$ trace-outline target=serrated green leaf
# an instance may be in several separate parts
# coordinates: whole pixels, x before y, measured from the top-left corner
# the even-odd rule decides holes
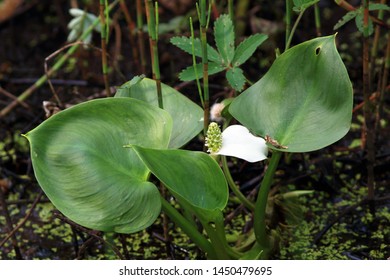
[[[375,3],[370,3],[369,8],[370,11],[382,10],[385,11],[390,11],[390,7],[389,6],[385,4]]]
[[[243,73],[242,69],[238,68],[239,67],[235,67],[230,69],[226,72],[226,77],[229,83],[233,89],[240,92],[243,89],[246,82],[246,79]]]
[[[355,10],[349,12],[342,17],[334,27],[333,29],[336,30],[347,23],[348,22],[355,18],[357,14],[357,11]]]
[[[294,4],[294,8],[293,9],[298,12],[299,12],[310,7],[311,6],[319,2],[319,0],[293,0]]]
[[[193,66],[190,66],[180,72],[179,76],[180,80],[185,81],[191,81],[196,79],[195,70]],[[211,75],[221,72],[225,70],[225,66],[213,62],[209,62],[208,65],[208,74]],[[203,78],[203,65],[201,64],[197,64],[196,67],[198,78],[201,79]]]
[[[234,66],[238,66],[242,64],[250,58],[258,47],[268,38],[268,36],[264,34],[256,34],[247,38],[243,41],[240,43],[235,52],[234,57],[232,63]]]
[[[214,30],[214,35],[216,44],[218,51],[221,56],[224,65],[229,66],[234,58],[235,46],[235,36],[233,24],[229,15],[222,15],[215,21]]]
[[[363,35],[368,36],[372,35],[374,31],[374,27],[371,18],[368,19],[368,34],[365,34],[364,21],[364,13],[362,8],[358,9],[362,12],[358,12],[355,18],[355,22],[358,29]]]
[[[184,37],[172,37],[170,41],[171,43],[179,48],[184,51],[192,55],[193,50],[192,49],[192,39],[187,37],[182,36]],[[212,47],[208,44],[207,45],[207,51],[208,59],[211,61],[218,62],[216,63],[221,63],[221,59],[217,51]],[[202,51],[201,42],[199,38],[195,38],[194,41],[194,55],[198,57],[202,57]]]

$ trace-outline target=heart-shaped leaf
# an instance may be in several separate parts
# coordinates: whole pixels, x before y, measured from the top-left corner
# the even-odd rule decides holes
[[[133,148],[155,176],[164,183],[169,190],[175,195],[191,204],[193,206],[211,212],[215,210],[223,210],[227,204],[228,196],[228,187],[223,172],[219,166],[208,154],[201,152],[181,150],[160,150],[147,148],[143,148],[138,146],[132,145]]]
[[[334,35],[311,40],[291,48],[277,58],[267,73],[257,82],[245,91],[232,102],[229,108],[230,113],[240,122],[255,133],[264,137],[268,135],[271,139],[288,148],[280,150],[290,152],[305,152],[320,149],[333,143],[341,138],[348,132],[351,122],[353,100],[352,93],[352,86],[345,67],[336,49]]]
[[[173,88],[165,84],[162,84],[162,91],[164,110],[170,113],[173,120],[173,128],[169,146],[169,148],[180,148],[196,136],[203,128],[203,110],[196,104]],[[140,79],[139,77],[135,77],[134,79],[123,85],[117,90],[116,97],[130,97],[145,101],[146,102],[155,106],[158,106],[156,82],[153,80],[146,78]]]
[[[127,144],[136,144],[154,148],[167,148],[171,131],[172,122],[168,113],[156,107],[135,99],[127,98],[107,98],[89,101],[75,106],[56,114],[25,135],[31,144],[31,156],[35,175],[40,185],[53,204],[65,215],[83,226],[98,230],[125,233],[135,232],[144,229],[154,222],[160,212],[160,197],[157,187],[147,181],[150,172],[133,150],[123,147]]]

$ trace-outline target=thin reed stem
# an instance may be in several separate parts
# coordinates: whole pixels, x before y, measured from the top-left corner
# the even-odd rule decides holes
[[[197,70],[196,63],[195,51],[194,42],[195,40],[194,35],[194,31],[193,26],[192,17],[190,17],[190,28],[191,32],[192,48],[192,57],[194,70],[196,78],[196,82],[199,95],[202,106],[204,109],[204,102],[202,90],[200,83],[199,75]]]
[[[301,19],[305,11],[305,9],[302,9],[299,14],[298,17],[295,22],[292,28],[290,33],[285,47],[285,51],[289,49],[291,44],[292,38],[299,23],[299,22]]]
[[[285,41],[285,45],[287,46],[288,41],[290,37],[292,25],[292,16],[293,0],[286,0],[286,14],[285,18],[286,24]]]
[[[111,95],[110,90],[108,74],[107,50],[107,41],[108,37],[107,30],[106,14],[107,4],[107,0],[100,0],[100,21],[102,26],[101,31],[101,37],[102,59],[102,69],[105,88],[106,95],[109,96]]]
[[[126,4],[125,0],[120,0],[120,7],[125,17],[127,24],[128,27],[130,44],[132,49],[132,54],[135,65],[139,68],[141,67],[140,65],[138,52],[137,50],[135,40],[136,42],[135,35],[136,26],[135,24]]]
[[[314,4],[315,21],[316,30],[316,34],[319,38],[320,37],[322,33],[321,30],[321,22],[320,9],[318,3]]]
[[[154,6],[151,0],[145,0],[146,13],[149,37],[151,57],[152,57],[152,66],[153,78],[156,82],[157,94],[158,102],[158,106],[163,109],[163,101],[161,85],[160,68],[159,64],[158,43],[158,5],[157,1]]]
[[[140,55],[141,65],[141,73],[145,74],[146,72],[146,61],[145,46],[144,42],[143,21],[143,17],[142,0],[137,0],[136,6],[137,28],[138,46]]]
[[[207,26],[208,20],[206,10],[207,12],[206,5],[206,0],[200,0],[199,11],[200,31],[202,51],[203,78],[203,89],[204,111],[204,135],[206,135],[209,122],[210,105],[209,96],[209,88],[208,69],[208,65],[207,42]]]

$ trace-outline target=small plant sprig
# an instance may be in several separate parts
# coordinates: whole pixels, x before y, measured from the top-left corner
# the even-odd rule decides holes
[[[358,8],[350,11],[345,14],[334,27],[334,30],[336,30],[343,26],[350,21],[354,19],[355,21],[356,26],[361,33],[365,33],[365,28],[368,28],[368,36],[372,35],[373,31],[374,33],[373,20],[369,17],[368,16],[368,21],[366,26],[365,27],[364,20],[364,6],[362,6]],[[379,3],[371,3],[368,8],[369,12],[376,11],[390,11],[390,7],[388,5]]]
[[[68,11],[74,17],[68,24],[68,28],[70,32],[67,38],[67,42],[72,42],[80,38],[82,34],[86,32],[91,26],[93,26],[93,30],[100,33],[102,31],[102,27],[100,23],[98,24],[94,24],[99,20],[94,14],[88,13],[80,9],[73,8]],[[92,39],[92,32],[89,31],[87,35],[83,37],[82,41],[86,44],[90,44]]]
[[[216,21],[214,27],[214,38],[217,49],[207,44],[208,64],[208,73],[212,75],[226,70],[226,77],[231,87],[237,91],[242,91],[246,82],[246,79],[240,66],[248,60],[259,46],[269,37],[264,34],[256,34],[249,37],[239,44],[237,48],[235,48],[235,34],[232,20],[229,15],[221,15]],[[193,54],[198,57],[202,57],[201,42],[199,39],[191,40],[191,38],[185,37],[173,37],[170,42],[189,54]],[[202,64],[198,64],[195,66],[190,66],[181,72],[179,76],[182,81],[191,81],[196,79],[197,77],[196,73],[203,73]]]

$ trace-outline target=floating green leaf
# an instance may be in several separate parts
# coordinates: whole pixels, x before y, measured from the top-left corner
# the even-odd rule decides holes
[[[147,181],[150,172],[133,150],[123,147],[127,144],[135,144],[153,148],[167,148],[172,126],[172,121],[168,113],[160,109],[138,100],[129,98],[107,98],[89,101],[75,106],[56,114],[25,135],[31,146],[31,157],[35,175],[40,185],[53,204],[66,216],[83,226],[97,230],[129,233],[141,230],[153,223],[160,213],[160,197],[157,187]]]
[[[336,49],[334,35],[315,39],[305,42],[288,50],[277,58],[265,76],[237,97],[231,104],[229,108],[230,113],[239,121],[255,133],[264,137],[268,135],[272,139],[289,148],[280,150],[290,152],[307,152],[323,148],[342,138],[350,129],[353,102],[352,93],[352,86],[345,67]]]
[[[217,163],[207,153],[182,150],[163,150],[144,148],[134,145],[132,147],[155,176],[164,183],[169,190],[175,195],[191,204],[193,206],[207,211],[222,210],[225,208],[228,198],[228,187],[223,172]]]
[[[196,104],[173,88],[167,85],[162,83],[161,87],[162,91],[164,110],[169,112],[173,120],[173,128],[169,146],[171,148],[180,148],[196,136],[203,129],[203,110]],[[130,81],[119,87],[115,96],[118,97],[130,97],[142,100],[154,106],[158,106],[156,82],[153,80],[146,78],[135,77]]]

